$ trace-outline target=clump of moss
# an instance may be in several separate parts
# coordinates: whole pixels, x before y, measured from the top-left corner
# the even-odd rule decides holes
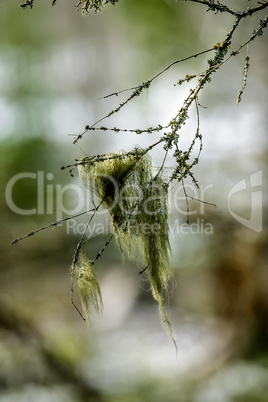
[[[80,248],[76,259],[72,267],[71,271],[73,276],[77,281],[78,288],[83,308],[89,320],[90,317],[90,306],[92,305],[97,312],[101,312],[103,307],[102,297],[98,281],[96,274],[94,270],[94,263],[88,259],[84,250]]]
[[[141,149],[135,148],[132,152],[126,153],[122,152],[115,154],[106,154],[105,157],[100,157],[92,160],[91,158],[83,158],[78,166],[79,175],[85,187],[89,189],[92,195],[97,196],[100,200],[104,202],[113,219],[114,225],[117,226],[125,219],[127,211],[133,210],[133,193],[138,189],[137,185],[147,185],[150,177],[150,168],[151,164],[150,159]]]
[[[153,178],[151,160],[148,154],[141,149],[137,148],[128,153],[108,154],[104,157],[97,159],[86,158],[82,159],[78,166],[79,174],[85,186],[90,189],[92,197],[97,196],[106,206],[112,218],[115,238],[123,254],[147,265],[145,271],[151,287],[152,294],[159,306],[162,321],[164,326],[175,343],[172,333],[171,325],[168,319],[165,307],[165,302],[168,291],[168,283],[171,276],[170,263],[170,247],[168,231],[167,194],[167,186],[158,174]]]
[[[144,197],[139,208],[140,214],[137,221],[141,223],[141,233],[138,234],[138,241],[142,249],[147,266],[147,275],[151,288],[153,296],[159,305],[160,312],[162,321],[165,328],[173,339],[171,325],[168,319],[164,305],[168,290],[169,279],[171,278],[170,259],[170,248],[168,228],[167,193],[167,187],[160,177],[156,177],[146,190]]]

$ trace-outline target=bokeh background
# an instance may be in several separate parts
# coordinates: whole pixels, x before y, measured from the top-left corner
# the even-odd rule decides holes
[[[135,145],[146,146],[156,141],[160,136],[91,132],[75,147],[72,135],[81,133],[86,124],[91,124],[109,112],[126,96],[98,99],[108,94],[135,86],[153,76],[171,62],[208,48],[221,41],[231,26],[233,19],[222,14],[205,13],[203,5],[165,0],[120,0],[115,7],[108,5],[101,15],[83,16],[75,10],[73,1],[60,1],[52,8],[49,1],[36,0],[33,10],[21,10],[17,0],[0,0],[0,167],[1,189],[0,210],[1,215],[0,328],[0,402],[67,402],[71,401],[136,402],[180,401],[185,402],[263,402],[268,400],[268,315],[267,236],[267,32],[251,44],[249,77],[241,105],[236,106],[236,97],[243,81],[244,51],[222,68],[200,97],[201,129],[204,145],[199,165],[194,169],[201,188],[197,190],[187,181],[188,194],[217,206],[190,201],[190,227],[186,226],[186,206],[181,188],[175,188],[170,198],[170,219],[174,277],[169,313],[178,347],[177,358],[174,346],[162,327],[157,307],[152,299],[147,285],[138,274],[141,267],[132,261],[122,261],[118,247],[112,242],[96,266],[104,301],[104,314],[93,317],[90,325],[85,324],[70,303],[70,263],[85,217],[80,217],[74,230],[66,225],[50,228],[11,246],[10,241],[57,220],[61,202],[64,216],[77,207],[80,199],[72,186],[83,186],[60,167],[86,155],[132,149]],[[130,128],[145,127],[167,123],[180,107],[189,87],[173,85],[187,74],[199,73],[206,65],[206,55],[175,66],[156,80],[149,91],[131,103],[118,115],[102,124]],[[89,258],[93,258],[109,236],[96,229],[85,244]],[[238,46],[257,28],[260,14],[243,21],[235,41]],[[196,128],[195,110],[182,132],[179,146],[186,147]],[[11,194],[14,205],[23,210],[37,209],[35,214],[23,215],[13,210],[6,190],[18,173],[25,175],[13,185]],[[160,166],[163,154],[159,148],[152,155],[154,166]],[[238,8],[245,7],[245,0],[225,2]],[[107,217],[104,213],[96,221],[105,224]],[[241,182],[242,186],[230,195],[236,184]],[[174,166],[171,158],[166,166]]]

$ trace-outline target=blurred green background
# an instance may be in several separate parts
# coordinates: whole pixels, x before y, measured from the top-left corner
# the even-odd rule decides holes
[[[162,327],[157,307],[138,273],[140,269],[134,262],[122,261],[118,248],[112,243],[96,266],[104,301],[103,316],[93,316],[92,325],[85,325],[70,302],[70,263],[85,217],[80,217],[73,228],[67,224],[46,230],[11,246],[11,241],[56,220],[63,207],[63,216],[82,207],[85,194],[78,191],[79,181],[60,168],[87,154],[110,152],[154,143],[160,135],[143,137],[130,134],[88,132],[77,146],[72,144],[73,136],[109,112],[122,98],[97,99],[110,93],[134,86],[150,78],[171,62],[208,48],[222,40],[232,24],[231,17],[205,12],[204,6],[170,0],[120,0],[115,7],[108,5],[101,14],[84,17],[74,9],[74,1],[60,1],[52,8],[49,1],[37,0],[32,10],[21,10],[17,0],[0,0],[0,145],[1,213],[0,330],[0,402],[67,402],[72,401],[137,402],[179,401],[184,402],[263,402],[268,400],[268,314],[267,237],[267,32],[250,46],[251,64],[247,86],[241,104],[236,107],[236,97],[243,81],[244,51],[219,72],[201,96],[201,129],[204,139],[204,149],[195,173],[200,185],[198,191],[187,181],[189,195],[217,205],[190,201],[190,226],[186,228],[186,207],[181,188],[174,188],[170,198],[170,223],[173,254],[174,284],[169,310],[179,351],[177,359],[173,345]],[[186,74],[195,74],[206,67],[206,56],[174,67],[156,81],[150,90],[104,125],[135,128],[167,123],[181,105],[188,89],[173,85]],[[93,259],[107,238],[107,234],[99,233],[97,228],[85,245],[89,257]],[[254,15],[239,28],[236,44],[241,44],[258,25],[259,15]],[[181,133],[180,146],[186,147],[196,128],[195,114]],[[160,166],[163,155],[159,149],[152,154],[154,165]],[[225,2],[239,8],[245,7],[245,0]],[[103,225],[108,221],[103,213],[96,221]],[[14,205],[21,210],[35,213],[22,214],[14,209]],[[242,182],[242,187],[232,193],[235,185]],[[169,159],[166,166],[175,164]]]

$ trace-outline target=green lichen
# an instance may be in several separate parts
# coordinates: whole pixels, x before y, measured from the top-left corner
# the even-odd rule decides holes
[[[91,159],[87,157],[82,159],[78,167],[79,175],[85,187],[89,189],[92,195],[97,196],[100,200],[104,202],[112,216],[116,225],[126,216],[122,209],[126,210],[129,207],[127,199],[122,200],[122,188],[127,183],[132,183],[134,186],[137,179],[142,183],[145,184],[149,173],[148,158],[141,149],[137,148],[133,151],[128,153],[121,152],[116,154],[107,154],[98,158]]]
[[[90,306],[93,306],[96,311],[100,313],[103,307],[102,298],[98,281],[96,274],[94,270],[94,263],[88,259],[87,255],[82,248],[80,248],[75,262],[72,267],[71,271],[73,276],[77,281],[78,288],[83,308],[89,320],[90,318]]]
[[[153,178],[151,159],[142,149],[137,148],[128,153],[107,154],[105,158],[98,161],[85,157],[78,166],[79,174],[85,186],[90,189],[92,196],[97,196],[106,206],[112,218],[115,238],[124,256],[127,256],[146,265],[145,271],[151,288],[152,294],[159,306],[161,318],[164,326],[175,343],[170,323],[165,308],[165,301],[168,295],[168,285],[171,277],[170,260],[170,247],[168,231],[167,194],[167,186],[158,174]]]
[[[165,302],[169,294],[168,287],[171,276],[170,261],[170,248],[168,228],[167,197],[167,187],[160,177],[155,177],[146,190],[143,198],[138,208],[139,214],[137,217],[137,221],[140,232],[135,236],[135,222],[133,222],[133,229],[134,233],[130,231],[132,242],[134,238],[137,251],[143,253],[147,268],[146,272],[151,287],[152,295],[158,304],[163,325],[175,343],[170,322],[167,315],[165,307]],[[135,259],[135,250],[132,255],[133,245],[131,242],[128,251]]]

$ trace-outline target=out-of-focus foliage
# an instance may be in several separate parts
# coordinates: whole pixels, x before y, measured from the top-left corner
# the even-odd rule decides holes
[[[51,171],[52,166],[56,167],[56,161],[53,156],[57,151],[54,143],[46,141],[40,137],[31,138],[22,136],[22,140],[8,140],[2,141],[0,152],[1,164],[1,170],[0,172],[1,182],[7,185],[8,181],[14,176],[24,172],[31,173],[39,171]],[[13,200],[18,207],[22,209],[31,209],[36,207],[37,197],[37,180],[36,180],[30,178],[22,180],[18,180],[12,189]],[[10,215],[10,210],[6,204],[3,196],[1,208]],[[48,159],[48,154],[52,153],[52,157]]]
[[[200,28],[202,25],[203,12],[200,10],[198,17],[198,10],[193,10],[193,8],[183,2],[179,4],[173,1],[159,0],[149,0],[145,2],[141,0],[131,0],[123,2],[122,9],[125,14],[131,42],[143,49],[150,52],[150,57],[152,64],[154,61],[168,64],[172,59],[193,53],[200,49]],[[199,24],[195,24],[197,17],[199,20]],[[139,62],[143,62],[142,53]],[[188,23],[191,19],[191,24]]]

